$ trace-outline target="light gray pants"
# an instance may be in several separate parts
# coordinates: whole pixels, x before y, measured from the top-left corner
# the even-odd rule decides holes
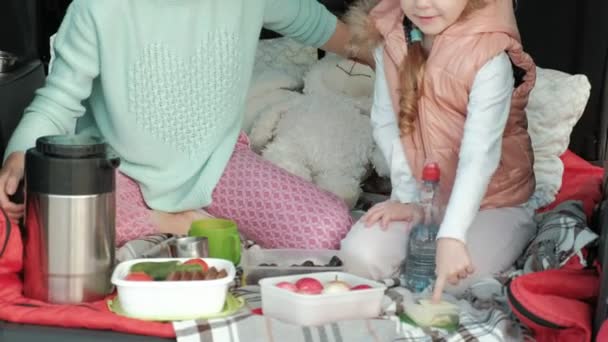
[[[508,269],[521,254],[529,241],[536,232],[536,225],[531,214],[525,209],[519,207],[492,209],[480,211],[473,222],[467,233],[467,245],[475,270],[474,274],[463,281],[457,287],[449,287],[445,290],[456,295],[462,294],[469,286],[479,280]],[[398,274],[401,262],[405,259],[408,236],[410,224],[406,222],[392,222],[386,231],[381,230],[378,226],[367,227],[359,220],[342,241],[340,255],[347,272],[376,280],[393,277]]]

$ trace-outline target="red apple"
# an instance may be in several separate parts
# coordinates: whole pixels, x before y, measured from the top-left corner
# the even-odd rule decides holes
[[[355,286],[350,289],[352,291],[356,290],[371,289],[372,287],[368,285],[364,284],[359,285]]]
[[[298,290],[298,288],[292,283],[284,281],[285,282],[280,282],[275,285],[278,287],[287,290],[291,292],[297,292]]]
[[[298,280],[295,284],[298,290],[298,293],[305,294],[320,294],[323,290],[323,285],[317,280],[313,278],[305,277],[307,278],[302,278]]]

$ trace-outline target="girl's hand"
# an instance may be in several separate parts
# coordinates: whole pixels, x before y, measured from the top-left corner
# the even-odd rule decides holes
[[[433,303],[438,303],[441,299],[442,293],[447,281],[452,285],[456,285],[462,280],[466,278],[474,272],[474,270],[468,250],[464,242],[456,239],[448,238],[441,238],[437,240],[436,271],[437,278],[435,284],[432,299]]]
[[[423,217],[422,209],[419,205],[408,203],[407,204],[396,201],[389,200],[375,205],[362,217],[362,219],[366,226],[369,227],[380,221],[380,225],[383,230],[387,229],[389,223],[396,221],[408,221],[419,220]]]

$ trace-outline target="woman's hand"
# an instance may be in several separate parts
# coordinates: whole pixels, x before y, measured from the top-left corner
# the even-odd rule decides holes
[[[349,46],[351,37],[351,33],[349,27],[341,21],[338,21],[334,34],[330,38],[320,49],[331,52],[346,58],[351,59],[359,63],[369,65],[373,70],[375,67],[375,61],[371,51],[357,51],[353,56]]]
[[[441,299],[442,293],[447,282],[453,285],[457,285],[462,280],[468,277],[475,271],[467,248],[464,242],[456,239],[448,238],[439,238],[437,241],[436,268],[436,273],[437,277],[434,288],[432,299],[433,303],[438,303]]]
[[[7,159],[0,171],[0,205],[11,219],[18,219],[24,214],[24,205],[13,203],[9,197],[15,194],[18,189],[20,181],[23,179],[24,173],[25,156],[23,152],[13,152]]]
[[[362,217],[362,219],[366,226],[369,227],[379,222],[382,229],[386,230],[389,223],[396,221],[413,221],[420,220],[423,214],[422,209],[419,205],[408,203],[407,204],[396,201],[389,200],[375,205]]]

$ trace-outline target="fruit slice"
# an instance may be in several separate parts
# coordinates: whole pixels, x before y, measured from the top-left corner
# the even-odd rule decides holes
[[[418,325],[422,327],[440,327],[454,324],[458,324],[459,318],[459,308],[455,305],[445,301],[435,304],[428,300],[420,300],[418,304],[404,305],[405,313]]]
[[[196,272],[201,272],[201,266],[198,264],[182,264],[175,266],[174,270],[177,271]]]
[[[130,281],[153,281],[154,279],[149,275],[144,272],[130,272],[125,278],[125,280]]]
[[[178,265],[178,261],[168,261],[166,262],[141,262],[133,265],[130,269],[131,273],[139,272],[143,272],[147,274],[156,280],[165,280],[168,274],[174,271],[176,266]]]
[[[203,272],[207,272],[209,268],[208,264],[203,260],[199,258],[196,258],[188,260],[182,264],[187,265],[200,265],[200,268],[201,266]]]

